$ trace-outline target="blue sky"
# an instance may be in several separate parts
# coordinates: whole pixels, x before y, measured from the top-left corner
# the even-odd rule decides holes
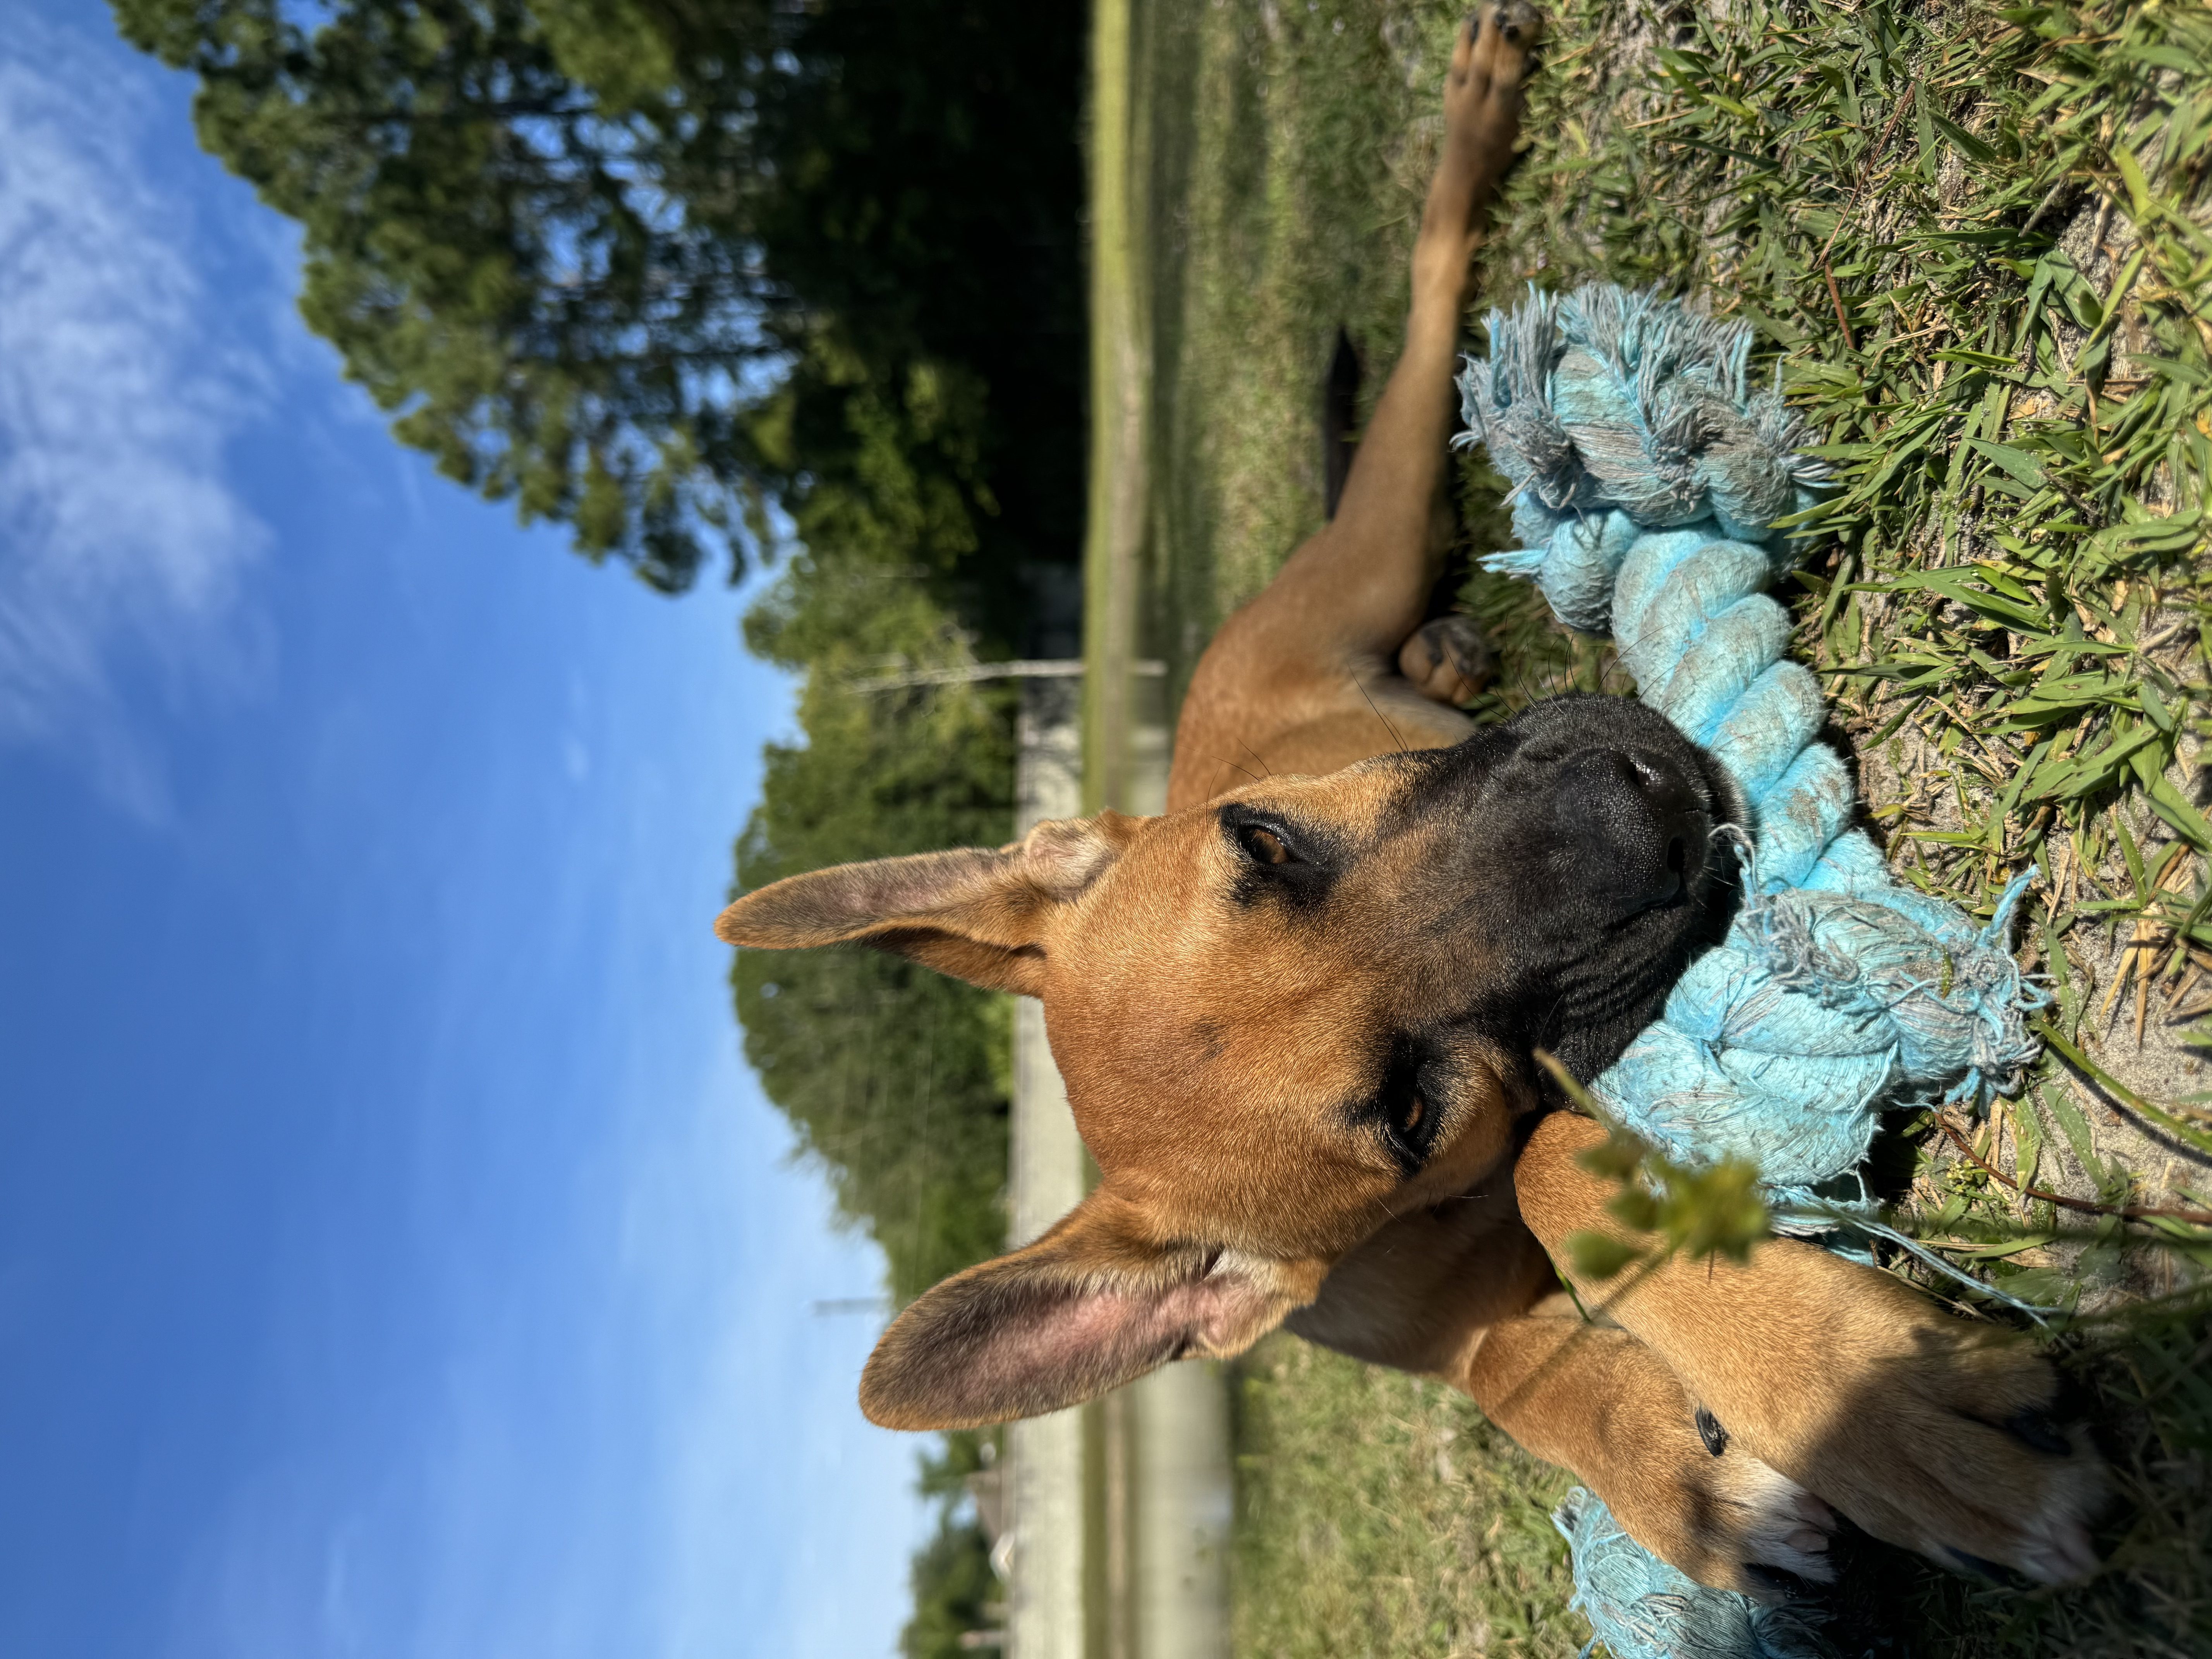
[[[191,142],[187,84],[123,46],[95,0],[43,0],[0,37],[0,1654],[252,1658],[879,1654],[893,1646],[922,1513],[911,1492],[916,1442],[868,1428],[852,1400],[874,1322],[810,1309],[878,1288],[873,1248],[830,1229],[828,1197],[740,1061],[712,922],[767,738],[788,726],[789,688],[738,647],[739,596],[715,588],[672,604],[462,493],[398,446],[294,314],[291,236]]]

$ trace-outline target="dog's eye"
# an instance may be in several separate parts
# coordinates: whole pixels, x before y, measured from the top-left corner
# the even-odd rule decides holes
[[[1274,866],[1286,865],[1294,861],[1295,854],[1279,832],[1263,824],[1243,825],[1237,833],[1238,842],[1245,853],[1256,862]]]
[[[1425,1163],[1434,1139],[1434,1115],[1423,1093],[1413,1090],[1391,1103],[1386,1112],[1385,1127],[1395,1153],[1409,1174]]]
[[[1370,1125],[1380,1129],[1389,1151],[1407,1180],[1418,1174],[1435,1150],[1445,1111],[1437,1104],[1437,1086],[1449,1080],[1435,1077],[1414,1041],[1401,1037],[1395,1041],[1376,1092],[1365,1104],[1364,1115]]]
[[[1233,849],[1228,897],[1240,906],[1269,905],[1279,908],[1282,914],[1310,914],[1328,899],[1340,854],[1327,828],[1287,822],[1273,813],[1236,802],[1224,808],[1218,820],[1222,834]]]

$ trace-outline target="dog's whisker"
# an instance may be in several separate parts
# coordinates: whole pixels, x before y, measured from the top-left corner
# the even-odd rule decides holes
[[[1240,736],[1238,739],[1239,745],[1255,760],[1258,762],[1268,776],[1273,776],[1272,768],[1258,752]]]
[[[1398,751],[1402,754],[1407,752],[1406,746],[1393,726],[1382,714],[1363,683],[1354,672],[1351,677],[1370,708],[1391,738]]]

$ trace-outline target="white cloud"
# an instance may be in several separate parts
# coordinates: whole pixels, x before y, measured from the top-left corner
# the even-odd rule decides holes
[[[25,18],[0,37],[0,742],[37,742],[69,751],[113,798],[143,813],[159,813],[164,793],[156,759],[125,717],[118,677],[152,668],[174,690],[234,672],[240,575],[268,540],[265,529],[224,481],[223,447],[267,398],[266,376],[217,310],[191,258],[191,216],[175,192],[161,190],[145,161],[146,108],[174,120],[177,100],[151,96],[160,71]],[[189,137],[163,130],[158,138],[181,151]]]

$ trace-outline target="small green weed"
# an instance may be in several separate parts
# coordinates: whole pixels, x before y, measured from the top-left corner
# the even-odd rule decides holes
[[[1698,1261],[1721,1255],[1738,1263],[1747,1261],[1754,1245],[1770,1236],[1770,1213],[1759,1191],[1758,1167],[1735,1155],[1694,1168],[1678,1164],[1618,1123],[1553,1055],[1539,1049],[1536,1060],[1577,1109],[1609,1127],[1607,1139],[1579,1153],[1576,1162],[1589,1172],[1617,1183],[1620,1189],[1606,1206],[1613,1218],[1632,1233],[1650,1236],[1654,1243],[1644,1247],[1611,1232],[1585,1231],[1570,1234],[1565,1241],[1577,1273],[1596,1279],[1610,1279],[1633,1265],[1649,1269],[1679,1252]]]

